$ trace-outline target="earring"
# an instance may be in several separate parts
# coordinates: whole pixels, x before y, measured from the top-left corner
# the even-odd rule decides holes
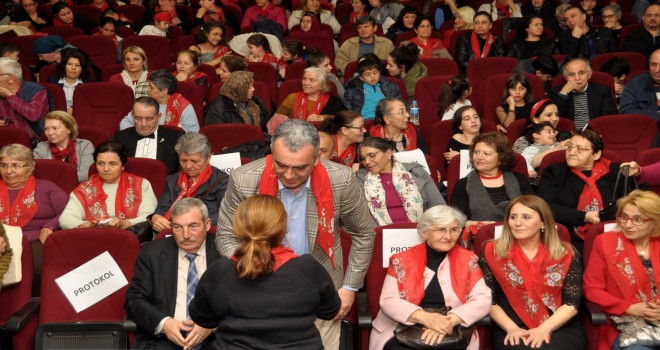
[[[544,236],[545,231],[544,228],[541,228],[540,232],[542,236],[543,234]]]

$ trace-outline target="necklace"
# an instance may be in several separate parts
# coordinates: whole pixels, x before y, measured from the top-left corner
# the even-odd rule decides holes
[[[503,174],[502,171],[497,171],[499,172],[495,175],[494,176],[484,175],[480,173],[479,172],[479,176],[481,179],[488,180],[494,180],[499,178],[502,177]]]

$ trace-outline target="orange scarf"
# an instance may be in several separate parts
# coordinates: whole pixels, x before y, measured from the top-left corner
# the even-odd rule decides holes
[[[318,222],[317,243],[329,258],[334,269],[335,268],[334,253],[334,247],[335,243],[334,236],[334,205],[332,189],[332,184],[326,169],[320,161],[311,172],[311,183],[312,191],[316,199],[317,210],[318,214]],[[274,170],[272,155],[266,156],[266,162],[259,186],[259,194],[264,194],[276,197],[278,190],[278,180]]]
[[[4,181],[0,181],[0,219],[4,224],[21,227],[25,227],[34,217],[38,210],[37,203],[35,199],[36,181],[34,176],[30,175],[25,185],[18,193],[12,204],[10,204],[9,190]]]
[[[585,182],[585,186],[580,196],[578,204],[576,209],[582,211],[597,211],[603,209],[605,204],[602,199],[600,192],[596,184],[597,180],[606,175],[610,172],[610,167],[611,161],[605,158],[601,158],[595,162],[591,172],[591,176],[588,178],[580,171],[571,167],[570,170],[577,176]],[[577,229],[576,233],[580,238],[584,239],[587,230],[592,224],[586,221],[585,224]]]
[[[335,145],[335,149],[333,153],[333,157],[337,157],[340,161],[340,163],[350,167],[355,162],[356,154],[356,147],[354,143],[350,145],[339,155],[339,144],[337,135],[333,135]]]
[[[293,119],[299,119],[306,120],[308,115],[308,95],[303,92],[296,93],[296,98],[295,103],[293,109]],[[319,115],[325,107],[330,98],[329,94],[323,92],[317,99],[309,113]]]
[[[495,255],[495,245],[492,240],[486,244],[484,251],[486,262],[494,275],[515,312],[529,329],[536,328],[550,316],[548,310],[555,312],[562,304],[562,292],[565,278],[569,269],[573,253],[571,249],[565,248],[567,252],[560,260],[552,260],[547,248],[541,243],[535,257],[530,261],[515,240],[511,246],[508,256],[500,258]]]
[[[190,102],[182,95],[178,93],[173,93],[170,97],[167,104],[165,114],[165,120],[164,125],[179,127],[181,127],[180,123],[181,115],[185,109],[190,105]]]
[[[409,41],[416,44],[420,50],[420,59],[428,59],[433,58],[433,51],[439,49],[446,48],[441,40],[433,38],[428,38],[426,43],[417,37],[411,39]]]
[[[110,218],[107,208],[106,201],[108,196],[103,189],[103,181],[98,174],[94,174],[86,181],[80,184],[73,192],[85,210],[85,221],[101,220]],[[115,203],[115,210],[114,217],[122,219],[131,219],[136,217],[142,200],[142,184],[143,178],[127,172],[122,171],[116,194]]]
[[[406,148],[405,150],[408,151],[417,149],[417,133],[414,124],[409,122],[407,129],[402,131],[404,137]],[[387,139],[389,139],[386,133],[384,126],[380,125],[373,124],[369,129],[369,133],[371,136],[375,136]]]
[[[471,37],[471,44],[472,50],[474,54],[474,58],[481,58],[488,57],[488,55],[493,43],[495,42],[495,37],[489,31],[486,36],[486,41],[482,52],[480,47],[478,39],[478,35],[474,32],[472,32]]]
[[[211,178],[212,172],[211,165],[207,163],[207,166],[202,170],[197,178],[190,184],[189,176],[183,171],[181,171],[177,179],[177,184],[181,190],[177,197],[173,203],[182,198],[191,198],[195,197],[200,186],[206,182]],[[164,216],[168,221],[170,217],[170,209],[169,207]]]

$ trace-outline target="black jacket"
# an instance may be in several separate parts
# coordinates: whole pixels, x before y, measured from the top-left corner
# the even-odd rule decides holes
[[[207,108],[204,125],[221,124],[233,123],[238,124],[243,124],[244,120],[240,115],[235,105],[233,100],[223,95],[218,95]],[[252,99],[258,106],[260,110],[260,127],[266,132],[266,124],[270,118],[270,116],[262,101],[257,96],[253,96]]]
[[[527,57],[524,57],[526,41],[517,39],[510,42],[508,46],[507,56],[512,57],[519,59],[528,59],[534,57],[550,55],[554,54],[555,48],[555,43],[547,38],[541,37],[540,43],[536,50],[532,54]]]
[[[632,32],[625,38],[624,45],[624,51],[638,52],[644,55],[648,58],[650,58],[650,56],[655,50],[660,48],[660,38],[657,38],[654,43],[653,37],[651,35],[644,27],[639,28],[639,29]]]
[[[588,32],[584,34],[578,39],[574,38],[570,29],[559,34],[558,39],[558,48],[561,53],[570,55],[579,54],[586,58],[590,58],[592,55],[591,49],[589,43],[589,39],[592,39],[596,51],[593,55],[604,53],[613,52],[617,49],[617,45],[610,29],[603,27],[590,27]]]
[[[607,115],[618,114],[612,98],[612,93],[610,87],[593,82],[589,82],[586,90],[588,103],[589,119],[592,119],[600,116]],[[557,104],[560,116],[573,120],[575,116],[574,109],[573,93],[572,92],[567,95],[564,95],[559,93],[563,86],[562,85],[551,88],[547,95]]]
[[[174,146],[181,135],[183,135],[183,132],[165,127],[159,126],[157,130],[157,159],[164,163],[168,170],[169,175],[177,172],[179,168],[178,155],[174,150]],[[117,132],[112,139],[124,145],[127,148],[129,157],[134,157],[136,153],[137,142],[139,141],[139,137],[134,126]]]
[[[458,38],[456,49],[456,60],[461,71],[465,71],[469,62],[475,58],[474,55],[471,44],[471,32]],[[495,36],[496,40],[492,45],[487,57],[492,57],[505,56],[505,51],[504,44],[503,40],[499,37]]]

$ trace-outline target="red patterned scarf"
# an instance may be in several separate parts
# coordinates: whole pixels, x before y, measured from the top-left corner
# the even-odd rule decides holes
[[[89,221],[106,219],[111,217],[107,211],[106,201],[108,196],[103,189],[103,181],[98,174],[94,174],[86,181],[80,184],[73,192],[84,208],[85,212],[85,220]],[[122,171],[116,194],[115,203],[115,210],[114,217],[122,219],[131,219],[136,217],[142,200],[142,184],[143,178],[127,172]]]
[[[388,274],[397,279],[400,298],[419,306],[425,295],[425,280],[424,276],[426,268],[427,258],[427,244],[424,242],[401,253],[393,255],[390,259],[390,264],[388,270]],[[465,303],[471,291],[478,281],[482,279],[482,272],[478,265],[477,258],[474,253],[457,245],[455,245],[448,253],[446,258],[449,259],[450,266],[451,284],[454,291],[463,304]]]
[[[417,37],[414,37],[408,41],[415,43],[419,47],[420,51],[420,59],[426,59],[433,58],[433,51],[436,50],[446,48],[441,40],[433,38],[428,38],[426,43]]]
[[[495,245],[493,241],[486,243],[484,254],[489,267],[497,280],[515,312],[529,329],[536,328],[549,317],[548,308],[554,312],[562,305],[562,292],[565,278],[569,269],[573,253],[571,249],[565,248],[567,252],[560,260],[552,260],[547,248],[541,243],[535,257],[529,260],[516,241],[512,243],[508,256],[500,258],[495,255]]]
[[[471,47],[475,58],[481,58],[488,57],[488,55],[493,43],[495,42],[495,37],[489,31],[486,35],[486,39],[483,51],[480,48],[478,39],[478,35],[474,32],[472,32],[471,37]]]
[[[406,142],[406,151],[414,150],[418,148],[417,145],[417,133],[414,124],[409,122],[407,129],[402,131],[404,138]],[[384,126],[380,125],[373,124],[368,131],[371,136],[376,136],[388,139],[390,139],[387,134]]]
[[[205,183],[211,178],[212,172],[211,165],[207,163],[207,166],[202,170],[197,178],[191,183],[188,175],[183,171],[181,171],[177,179],[177,184],[180,188],[180,192],[174,202],[182,198],[191,198],[195,197],[200,186]],[[170,217],[170,209],[169,207],[164,216],[168,221]]]
[[[306,120],[308,115],[308,95],[303,92],[299,92],[296,94],[296,98],[293,110],[293,119],[299,119]],[[319,115],[329,100],[331,96],[327,93],[321,93],[309,112],[310,115],[313,114]]]
[[[317,243],[329,258],[334,269],[335,268],[334,253],[334,247],[335,243],[334,236],[334,205],[332,189],[332,185],[327,171],[320,160],[311,172],[311,183],[312,191],[316,199],[317,210],[318,214],[318,222]],[[266,156],[266,162],[259,186],[259,194],[264,194],[276,197],[278,190],[278,180],[274,171],[274,167],[272,155]]]
[[[181,115],[185,109],[190,105],[190,102],[182,95],[178,93],[173,93],[170,97],[167,104],[165,114],[165,120],[164,125],[180,127]]]
[[[600,178],[606,175],[610,172],[610,167],[611,161],[605,158],[601,158],[595,162],[591,172],[591,176],[588,178],[580,171],[574,168],[570,167],[571,172],[573,173],[585,182],[584,188],[580,196],[578,204],[576,209],[582,211],[597,211],[603,209],[605,204],[603,202],[602,197],[596,183]],[[592,224],[586,221],[585,224],[577,229],[576,234],[581,237],[583,240],[587,230]]]
[[[637,300],[641,302],[653,302],[651,289],[653,284],[637,253],[636,249],[633,243],[624,237],[623,233],[619,232],[609,232],[602,235],[603,251],[607,253],[604,257],[609,271],[626,300]],[[649,246],[649,256],[651,261],[653,273],[653,279],[657,285],[660,280],[660,238],[655,237],[650,239]]]
[[[291,260],[299,257],[299,255],[295,254],[291,248],[279,245],[272,249],[271,252],[273,256],[275,263],[273,268],[273,272],[277,271],[279,268]],[[238,259],[232,254],[231,259],[232,260],[238,263]]]
[[[333,157],[336,157],[342,162],[340,163],[350,167],[355,162],[356,154],[356,148],[355,144],[348,145],[340,155],[339,150],[339,144],[337,135],[333,135],[335,145],[335,149],[333,153]]]
[[[277,64],[278,59],[277,58],[275,55],[267,51],[261,60],[262,63]]]
[[[28,179],[24,187],[21,189],[11,205],[10,204],[9,190],[4,181],[0,181],[0,220],[5,224],[14,226],[23,227],[30,222],[38,211],[37,203],[35,199],[36,182],[35,178],[32,174]]]
[[[77,156],[75,145],[76,144],[75,140],[70,140],[66,148],[61,150],[55,145],[49,142],[49,148],[52,154],[52,159],[70,163],[72,165],[77,169],[78,165]]]

